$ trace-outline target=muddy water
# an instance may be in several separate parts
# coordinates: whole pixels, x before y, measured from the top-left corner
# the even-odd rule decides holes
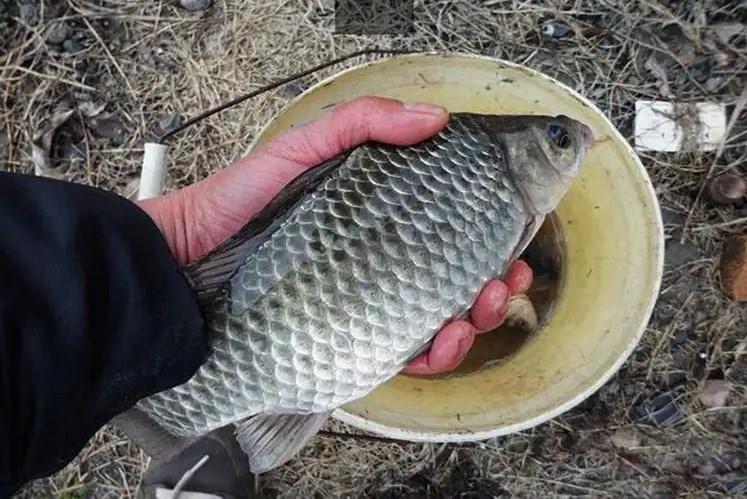
[[[536,309],[540,326],[548,321],[552,314],[553,304],[559,293],[562,281],[562,265],[565,245],[555,214],[548,216],[534,239],[521,258],[529,264],[534,272],[533,284],[527,294]],[[531,335],[519,329],[505,326],[477,336],[475,343],[465,359],[457,369],[445,376],[464,375],[493,365],[504,360],[523,346]]]

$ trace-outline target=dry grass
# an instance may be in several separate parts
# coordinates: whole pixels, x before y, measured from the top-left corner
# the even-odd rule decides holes
[[[747,39],[743,33],[725,44],[715,39],[713,25],[747,18],[745,2],[681,2],[661,0],[519,1],[417,1],[416,33],[411,37],[364,37],[333,35],[330,2],[258,0],[217,0],[208,12],[190,15],[170,2],[70,0],[44,3],[36,18],[0,24],[0,133],[8,138],[6,169],[31,172],[30,137],[56,111],[89,100],[105,105],[110,119],[121,121],[125,134],[113,139],[97,136],[90,122],[79,112],[65,132],[76,147],[56,152],[68,179],[122,192],[138,172],[144,138],[157,131],[158,120],[169,113],[194,114],[249,89],[352,50],[373,46],[455,50],[488,54],[522,63],[561,79],[594,100],[627,137],[631,138],[634,104],[639,99],[715,100],[734,106],[747,82]],[[459,497],[581,495],[603,496],[700,497],[747,494],[735,487],[747,474],[747,389],[747,309],[720,294],[716,266],[724,236],[746,230],[747,207],[708,208],[696,198],[705,177],[733,168],[745,173],[747,154],[747,113],[741,113],[719,158],[712,153],[648,154],[641,156],[660,194],[669,239],[666,272],[661,298],[643,342],[616,377],[582,405],[554,421],[516,435],[474,445],[385,444],[321,437],[294,462],[262,479],[262,489],[272,496]],[[171,150],[170,188],[191,183],[239,158],[253,136],[292,96],[333,69],[229,110],[198,125],[176,139]],[[113,429],[103,429],[75,462],[50,479],[38,481],[23,494],[27,496],[131,497],[148,459]],[[676,391],[684,419],[676,425],[652,425],[633,420],[630,410],[649,394]],[[696,399],[700,381],[708,377],[723,377],[735,385],[726,408],[705,410]],[[46,41],[51,26],[62,20],[80,36],[81,50],[71,54]],[[540,39],[538,26],[548,19],[575,27],[578,36],[560,43]],[[612,446],[609,437],[621,429],[632,430],[641,442],[625,449]],[[703,465],[713,459],[730,460],[736,455],[742,463],[713,473]]]

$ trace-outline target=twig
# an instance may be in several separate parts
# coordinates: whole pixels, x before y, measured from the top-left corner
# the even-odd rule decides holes
[[[16,65],[10,66],[10,68],[41,78],[57,82],[66,84],[72,86],[85,90],[95,92],[96,89],[87,85],[67,79],[62,77],[44,74],[31,69]]]
[[[650,480],[651,480],[651,476],[644,470],[642,468],[620,454],[617,454],[617,457],[620,459],[626,464],[637,471],[646,478]]]
[[[364,55],[383,54],[405,54],[417,52],[413,50],[367,49],[345,55],[284,78],[226,102],[186,121],[184,124],[162,135],[158,140],[159,143],[163,143],[171,137],[198,122],[244,101],[290,82],[319,71],[323,69],[358,56]]]
[[[747,223],[747,217],[742,217],[733,220],[720,223],[704,225],[693,228],[692,231],[701,231],[716,228],[721,228],[729,226],[736,225],[744,223]]]

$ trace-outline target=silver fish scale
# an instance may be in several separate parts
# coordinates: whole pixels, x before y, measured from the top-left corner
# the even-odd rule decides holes
[[[473,119],[454,119],[438,136],[415,147],[404,148],[370,145],[358,149],[312,194],[299,204],[277,230],[248,258],[230,282],[228,300],[219,300],[211,314],[212,354],[189,382],[140,401],[139,406],[172,432],[184,435],[199,434],[258,413],[303,413],[328,411],[361,397],[400,371],[406,361],[448,320],[466,311],[487,279],[502,274],[528,220],[519,193],[508,177],[501,151]]]

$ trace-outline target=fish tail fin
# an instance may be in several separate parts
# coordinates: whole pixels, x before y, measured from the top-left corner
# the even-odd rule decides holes
[[[308,414],[261,414],[253,417],[237,425],[236,438],[241,448],[248,455],[250,468],[253,473],[264,473],[282,465],[294,457],[320,429],[332,412]]]

